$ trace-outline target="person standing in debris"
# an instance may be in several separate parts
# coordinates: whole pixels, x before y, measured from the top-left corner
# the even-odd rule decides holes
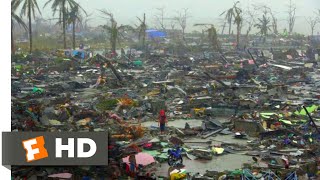
[[[159,117],[158,126],[160,126],[160,130],[161,134],[164,134],[165,128],[165,127],[167,124],[167,119],[165,113],[165,111],[164,110],[160,110]]]
[[[133,154],[129,156],[129,173],[131,177],[135,177],[136,175],[136,167],[137,169],[135,154]]]

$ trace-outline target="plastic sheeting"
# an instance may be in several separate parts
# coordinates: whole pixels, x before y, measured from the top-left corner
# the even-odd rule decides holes
[[[166,32],[161,31],[153,29],[149,29],[151,30],[146,30],[147,35],[148,33],[148,38],[152,39],[155,38],[165,38],[167,36]]]

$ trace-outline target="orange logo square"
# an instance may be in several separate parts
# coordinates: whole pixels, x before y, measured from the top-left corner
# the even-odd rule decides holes
[[[26,151],[26,158],[27,162],[29,162],[42,159],[48,157],[48,153],[45,147],[44,146],[45,143],[44,138],[43,136],[38,136],[38,137],[30,139],[23,141],[22,142],[23,146]]]

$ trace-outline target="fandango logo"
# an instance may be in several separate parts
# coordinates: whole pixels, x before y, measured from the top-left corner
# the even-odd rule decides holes
[[[23,146],[26,151],[26,158],[27,162],[29,162],[42,159],[48,157],[48,153],[45,147],[44,146],[45,143],[44,138],[43,136],[38,136],[38,137],[30,139],[23,141],[22,142]]]
[[[43,159],[48,157],[48,152],[46,148],[44,147],[45,141],[43,136],[39,136],[34,138],[26,140],[22,142],[23,146],[26,151],[26,158],[27,162],[35,161],[38,160]],[[96,144],[92,139],[86,138],[76,138],[77,140],[77,158],[88,158],[93,156],[96,152],[97,148]],[[68,144],[64,145],[62,143],[62,138],[55,138],[55,158],[62,158],[62,151],[67,151],[68,156],[66,157],[71,158],[75,158],[75,138],[68,138]],[[90,149],[86,153],[84,150],[84,146],[85,144],[89,145]]]

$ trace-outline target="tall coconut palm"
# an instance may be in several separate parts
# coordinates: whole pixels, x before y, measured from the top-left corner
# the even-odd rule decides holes
[[[15,10],[12,9],[11,12],[11,53],[14,54],[15,54],[15,45],[13,35],[14,28],[15,26],[14,27],[15,22],[19,25],[23,27],[27,32],[28,28],[27,26],[19,16],[15,14],[14,10],[15,12]]]
[[[72,24],[72,39],[73,49],[75,49],[75,32],[76,24],[77,22],[81,22],[81,13],[80,9],[81,10],[79,6],[76,6],[72,7],[72,8],[68,14],[68,24]],[[86,16],[87,14],[83,9],[83,13],[84,12]]]
[[[238,3],[240,3],[240,1],[238,1],[234,3],[233,7],[232,7],[229,9],[220,14],[220,16],[224,15],[225,13],[225,20],[228,22],[229,26],[229,35],[231,34],[231,30],[232,22],[233,19],[236,15],[236,10],[240,10],[239,9],[237,6]]]
[[[41,16],[41,12],[39,8],[36,0],[13,0],[12,7],[13,5],[13,9],[17,9],[20,4],[22,3],[21,14],[20,12],[21,17],[23,14],[24,16],[27,15],[28,19],[29,37],[29,52],[32,53],[32,48],[33,44],[32,37],[32,18],[35,19],[35,10],[36,12],[36,9]]]
[[[58,11],[59,15],[59,22],[63,23],[62,24],[63,38],[64,48],[67,48],[66,39],[66,30],[67,18],[68,14],[67,13],[67,9],[71,9],[78,6],[78,7],[82,8],[81,7],[76,1],[72,0],[49,0],[45,3],[44,7],[45,7],[50,3],[52,3],[51,8],[53,12],[53,17]]]
[[[269,25],[270,21],[269,17],[268,19],[264,14],[261,20],[261,18],[258,18],[259,23],[255,24],[254,26],[259,29],[259,34],[264,37],[264,41],[265,43],[265,38],[267,35],[269,30],[270,32],[271,30],[271,25]]]

